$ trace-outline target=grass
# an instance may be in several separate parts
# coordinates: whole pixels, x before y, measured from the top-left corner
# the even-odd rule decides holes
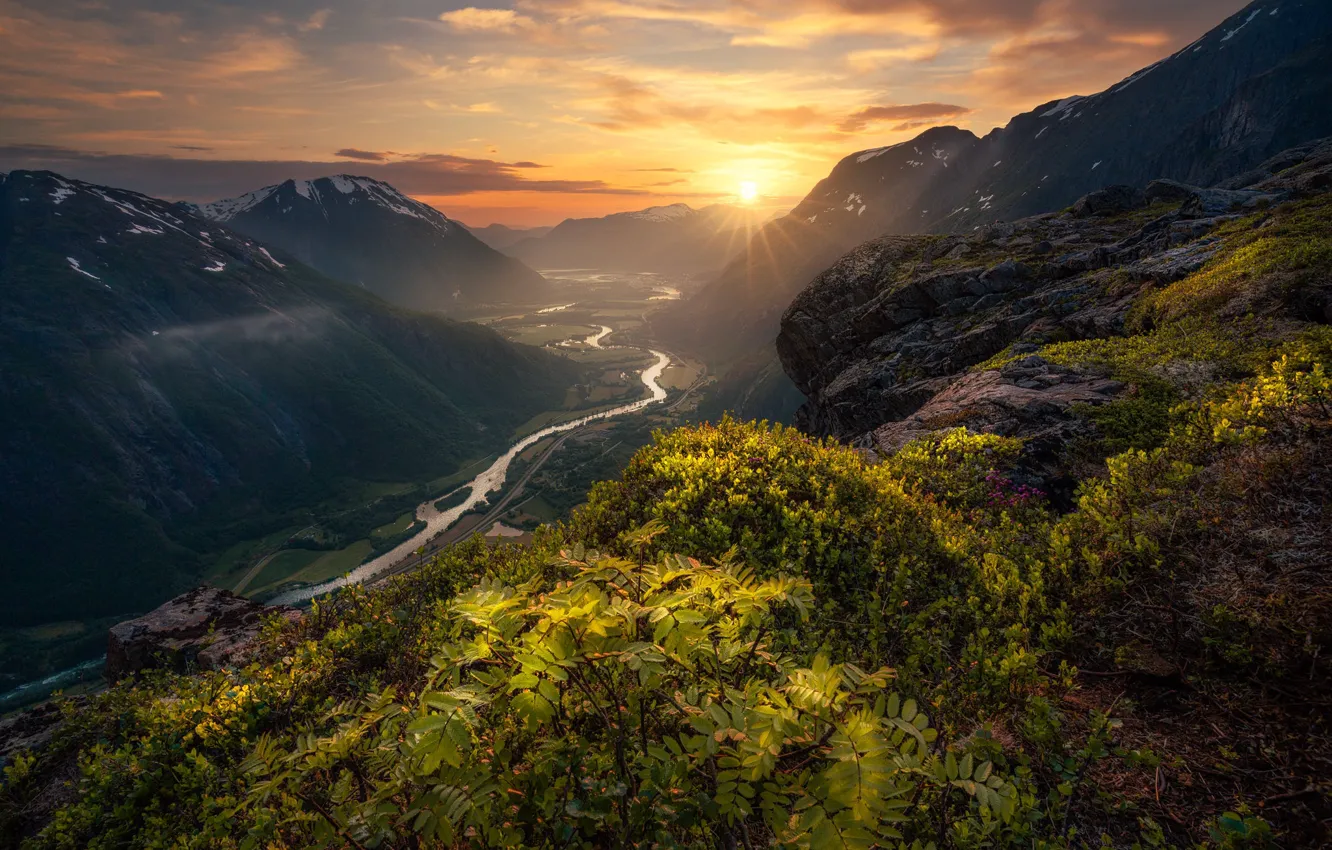
[[[450,490],[473,477],[497,458],[497,454],[490,454],[471,462],[455,473],[432,480],[425,486],[432,492],[440,492]]]
[[[587,325],[567,324],[543,324],[525,325],[497,325],[495,329],[513,341],[525,344],[539,346],[562,341],[572,338],[579,338],[596,333],[599,329]]]
[[[1243,312],[1270,297],[1309,283],[1332,265],[1332,199],[1324,197],[1286,205],[1271,213],[1265,212],[1236,221],[1218,231],[1217,235],[1227,238],[1227,248],[1200,271],[1151,295],[1140,306],[1139,317],[1170,322],[1190,315]]]
[[[359,540],[344,549],[327,552],[313,552],[306,550],[289,550],[281,553],[270,562],[256,579],[248,596],[257,597],[276,590],[282,585],[289,583],[315,584],[341,576],[360,565],[373,549],[369,540]]]
[[[205,582],[222,587],[233,587],[252,566],[259,556],[281,546],[290,537],[300,529],[294,525],[258,538],[241,541],[225,550],[202,577]]]
[[[35,641],[46,641],[64,639],[82,634],[88,629],[85,623],[78,621],[60,621],[17,630],[20,636]]]
[[[684,365],[672,366],[666,369],[660,383],[667,388],[681,390],[686,389],[694,383],[702,372],[702,368],[696,364],[686,363]]]
[[[396,536],[403,533],[411,526],[415,519],[415,512],[405,512],[393,522],[376,528],[371,534],[371,538],[375,540],[380,540]]]

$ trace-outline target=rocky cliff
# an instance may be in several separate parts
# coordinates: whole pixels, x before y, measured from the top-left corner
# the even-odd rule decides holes
[[[800,294],[784,315],[777,345],[785,370],[809,399],[797,417],[802,428],[887,453],[930,431],[965,425],[977,430],[1031,438],[1028,445],[1048,454],[1095,430],[1087,411],[1116,399],[1136,398],[1146,384],[1161,380],[1164,392],[1187,395],[1191,377],[1244,359],[1225,345],[1220,355],[1203,349],[1216,337],[1253,335],[1254,351],[1269,337],[1297,334],[1306,326],[1332,321],[1329,281],[1314,260],[1322,241],[1309,246],[1299,228],[1326,234],[1325,214],[1332,187],[1332,143],[1324,141],[1286,152],[1223,187],[1207,189],[1159,180],[1141,190],[1126,186],[1107,187],[1080,200],[1071,210],[981,228],[968,235],[886,237],[867,243],[839,260]],[[1129,363],[1121,353],[1074,341],[1115,340],[1117,345],[1157,346],[1149,375],[1122,381]],[[1173,350],[1164,342],[1171,333],[1179,339]]]
[[[1224,21],[1190,45],[1098,93],[1067,98],[1035,107],[982,137],[954,127],[931,128],[909,142],[859,151],[844,157],[787,217],[768,224],[715,280],[653,320],[661,337],[722,362],[763,362],[776,333],[778,317],[802,287],[845,252],[878,235],[920,233],[973,233],[975,228],[1057,210],[1108,184],[1141,186],[1162,176],[1203,187],[1250,169],[1284,149],[1332,134],[1332,110],[1325,108],[1332,89],[1332,6],[1321,2],[1258,2]],[[729,378],[738,387],[753,384],[752,374]],[[1055,229],[1054,240],[1078,236]],[[1105,232],[1098,237],[1112,242],[1120,236]],[[1030,233],[1036,243],[1043,239],[1038,228]]]

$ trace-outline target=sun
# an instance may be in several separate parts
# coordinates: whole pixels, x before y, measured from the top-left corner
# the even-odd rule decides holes
[[[738,195],[742,203],[751,204],[757,200],[758,196],[758,188],[756,183],[752,181],[742,181],[739,185],[739,190]]]

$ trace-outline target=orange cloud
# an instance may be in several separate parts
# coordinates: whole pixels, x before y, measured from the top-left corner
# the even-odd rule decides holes
[[[894,129],[900,131],[919,126],[926,126],[943,119],[963,117],[974,112],[971,108],[942,103],[931,102],[916,104],[873,106],[862,109],[844,119],[839,125],[840,130],[850,133],[859,132],[873,124],[890,121],[908,122]]]
[[[303,32],[319,31],[325,27],[332,13],[331,9],[325,8],[315,12],[304,22],[298,25],[298,29]]]
[[[488,31],[511,32],[535,27],[535,22],[532,18],[521,15],[511,9],[485,9],[473,7],[468,7],[440,14],[439,19],[459,31]]]
[[[271,73],[292,68],[301,61],[302,55],[290,38],[268,35],[256,32],[241,33],[233,38],[231,46],[208,57],[208,61],[217,75],[228,76]]]

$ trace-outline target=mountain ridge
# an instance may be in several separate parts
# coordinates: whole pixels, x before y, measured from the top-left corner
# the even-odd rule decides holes
[[[780,315],[802,287],[848,251],[870,239],[889,233],[964,233],[992,222],[1055,210],[1111,183],[1145,187],[1150,180],[1168,178],[1209,185],[1251,168],[1284,149],[1332,133],[1332,111],[1320,107],[1332,93],[1332,6],[1310,2],[1272,3],[1259,0],[1219,24],[1195,42],[1094,95],[1070,97],[1041,104],[983,137],[954,127],[933,127],[908,142],[857,151],[843,158],[786,218],[767,225],[723,272],[654,320],[654,329],[674,344],[725,360],[770,362]],[[1151,127],[1131,126],[1137,114],[1151,117]]]
[[[682,202],[596,217],[566,219],[542,236],[524,239],[510,245],[504,250],[538,268],[596,268],[617,271],[699,274],[713,272],[731,258],[760,226],[760,213],[746,208],[724,204],[714,204],[695,209]]]
[[[431,206],[411,198],[383,181],[347,173],[306,180],[289,180],[237,196],[193,207],[204,215],[285,252],[329,276],[368,289],[394,303],[417,309],[446,311],[462,305],[539,298],[545,287],[545,279],[518,261],[491,248],[462,225]]]
[[[0,289],[6,304],[0,332],[0,497],[7,519],[0,537],[3,622],[12,626],[141,610],[197,576],[203,556],[282,527],[322,503],[356,501],[360,481],[425,481],[505,443],[511,431],[539,411],[558,406],[579,372],[568,360],[505,340],[491,330],[393,306],[371,294],[325,277],[283,254],[173,203],[42,172],[14,171],[0,179]]]

